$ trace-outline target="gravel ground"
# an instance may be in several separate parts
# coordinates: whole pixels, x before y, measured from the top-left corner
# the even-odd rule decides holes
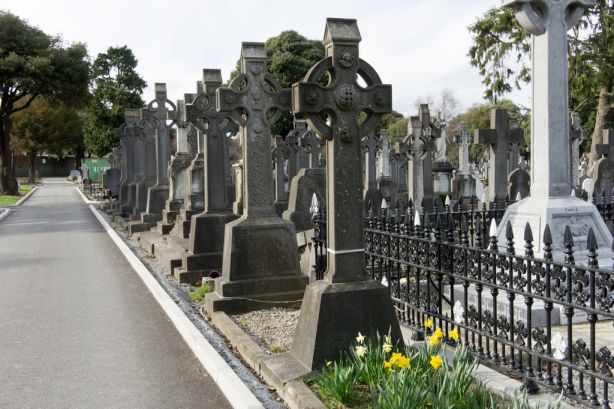
[[[262,310],[229,316],[241,327],[269,353],[273,354],[288,351],[291,347],[300,310],[295,308],[271,308],[273,309]]]

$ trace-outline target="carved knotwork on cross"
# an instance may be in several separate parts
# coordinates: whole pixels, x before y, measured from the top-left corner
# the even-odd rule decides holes
[[[276,214],[273,205],[273,185],[271,167],[271,141],[270,126],[278,119],[282,111],[290,111],[290,89],[282,88],[279,83],[271,74],[266,71],[266,54],[263,43],[243,43],[241,55],[241,74],[232,80],[228,88],[218,88],[216,95],[217,110],[227,112],[232,120],[240,125],[244,167],[245,192],[244,203],[244,215],[271,216]]]
[[[375,130],[381,115],[391,111],[391,86],[382,84],[378,75],[370,65],[359,58],[358,45],[361,39],[356,20],[328,18],[323,41],[326,51],[326,57],[311,68],[303,81],[292,85],[294,113],[306,119],[310,127],[327,140],[326,155],[327,178],[328,240],[328,268],[325,279],[330,282],[344,282],[364,280],[364,245],[362,219],[363,215],[362,196],[362,168],[361,137]],[[357,83],[357,76],[361,77],[367,86],[363,87]],[[321,85],[321,81],[328,74],[329,80],[328,85]]]

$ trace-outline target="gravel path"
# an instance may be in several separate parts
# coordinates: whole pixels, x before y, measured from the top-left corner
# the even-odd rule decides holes
[[[231,315],[230,317],[261,345],[266,351],[272,354],[288,351],[291,347],[300,310],[293,308],[274,308],[270,309],[255,311],[241,314]]]

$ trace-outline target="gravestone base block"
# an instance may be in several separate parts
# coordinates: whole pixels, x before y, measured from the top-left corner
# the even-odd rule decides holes
[[[224,245],[225,225],[235,220],[239,217],[231,212],[227,213],[203,213],[192,217],[189,239],[189,251],[184,257],[183,265],[186,271],[197,271],[217,269],[221,271]]]
[[[403,340],[398,320],[394,310],[389,290],[376,281],[360,281],[348,283],[330,283],[321,279],[309,285],[306,289],[292,347],[291,352],[308,370],[320,369],[328,361],[334,361],[338,359],[341,352],[346,350],[354,341],[359,332],[368,337],[375,337],[378,333],[382,336],[387,334],[391,335],[393,345],[403,346]]]
[[[457,174],[453,179],[453,183],[452,187],[454,195],[457,197],[465,199],[469,199],[475,195],[476,195],[476,182],[475,178],[471,175],[467,175]]]
[[[380,176],[377,180],[378,191],[380,191],[384,199],[386,199],[388,203],[392,203],[393,189],[393,182],[392,177],[388,176]]]
[[[291,179],[288,209],[282,215],[283,219],[287,220],[294,223],[296,231],[300,232],[313,229],[313,224],[312,217],[310,213],[311,200],[314,192],[320,202],[325,201],[326,171],[324,168],[319,168],[309,169],[305,168],[300,170],[297,176]]]
[[[148,189],[147,196],[147,205],[146,209],[147,213],[152,214],[161,214],[165,207],[167,198],[169,197],[169,189],[168,185],[154,185]]]
[[[162,221],[157,224],[157,229],[160,234],[165,235],[169,233],[173,229],[175,221],[183,205],[183,199],[173,199],[171,200],[167,200],[166,206],[162,214]]]
[[[553,243],[553,259],[557,262],[564,262],[564,235],[565,227],[569,224],[573,237],[574,244],[573,248],[575,261],[580,263],[587,260],[587,239],[589,228],[592,228],[596,238],[598,247],[597,251],[601,267],[609,266],[614,255],[611,249],[613,238],[606,224],[595,206],[576,197],[567,196],[551,198],[528,197],[509,206],[502,219],[497,232],[497,237],[500,251],[505,251],[505,242],[506,224],[509,219],[513,229],[516,254],[524,254],[524,231],[527,221],[532,229],[535,256],[539,258],[543,257],[543,236],[546,223],[550,227]]]
[[[308,277],[302,276],[288,276],[284,277],[272,277],[260,279],[243,280],[239,282],[231,282],[225,277],[215,278],[215,291],[206,295],[206,310],[210,312],[222,311],[226,313],[241,313],[250,311],[275,307],[288,308],[301,306],[305,287],[308,283]]]

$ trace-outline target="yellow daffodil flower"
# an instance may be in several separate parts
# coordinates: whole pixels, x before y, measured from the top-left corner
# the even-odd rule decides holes
[[[458,330],[455,328],[449,332],[449,337],[455,341],[458,341],[459,337]]]
[[[385,361],[384,364],[384,368],[388,369],[388,371],[392,371],[392,363],[389,361]]]
[[[440,338],[444,337],[443,336],[443,330],[442,332],[441,328],[438,328],[434,331],[433,335],[435,335]]]
[[[362,357],[363,356],[367,353],[367,348],[361,345],[356,347],[356,353],[358,357]]]
[[[356,341],[361,344],[364,342],[365,336],[363,335],[359,332],[357,338],[356,336]]]
[[[429,319],[427,319],[424,323],[425,328],[432,328],[433,326],[433,321],[430,317]]]
[[[431,366],[435,369],[438,369],[443,363],[443,362],[442,358],[438,355],[434,355],[433,357],[432,355],[430,362]]]
[[[429,337],[429,341],[431,345],[438,345],[440,342],[440,337],[434,334]]]

